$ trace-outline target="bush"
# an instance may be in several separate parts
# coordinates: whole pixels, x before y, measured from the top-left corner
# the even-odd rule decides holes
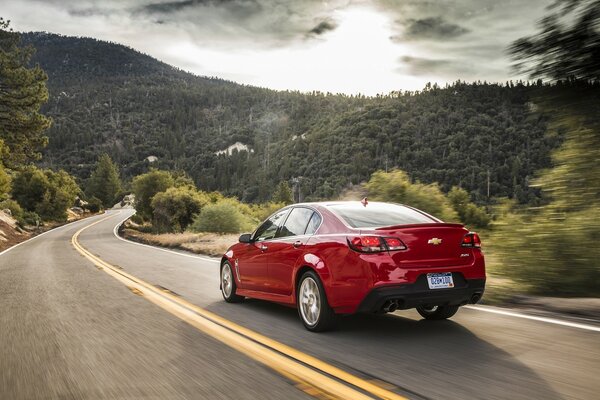
[[[12,193],[13,197],[25,210],[36,213],[44,220],[64,221],[67,217],[67,209],[74,204],[75,199],[82,192],[72,176],[62,170],[56,172],[48,169],[44,170],[31,166],[18,172],[15,178]]]
[[[41,219],[39,215],[35,212],[29,211],[24,211],[23,214],[22,219],[18,222],[22,225],[37,226],[41,223]]]
[[[0,210],[9,209],[13,218],[14,218],[18,221],[23,218],[23,214],[24,212],[22,208],[16,201],[11,199],[8,199],[1,202],[0,203]]]
[[[480,228],[486,228],[490,222],[490,216],[486,213],[485,208],[479,207],[471,202],[469,193],[464,189],[457,187],[453,187],[447,195],[449,201],[453,208],[457,213],[460,219],[465,225]]]
[[[253,223],[247,216],[243,215],[238,206],[240,203],[230,199],[225,199],[213,204],[206,205],[201,211],[199,215],[195,218],[191,226],[191,230],[199,232],[232,233],[239,233],[253,225]]]
[[[144,219],[151,220],[153,216],[151,203],[154,196],[158,193],[166,191],[169,188],[174,186],[175,182],[171,174],[167,171],[151,170],[150,172],[137,176],[133,179],[132,184],[133,191],[135,195],[135,207],[138,214]]]
[[[102,211],[103,203],[101,200],[94,196],[92,196],[92,197],[88,199],[87,203],[84,208],[86,210],[92,213],[98,213],[101,209]]]
[[[368,193],[370,199],[405,204],[417,208],[430,214],[447,222],[456,222],[460,220],[458,216],[447,199],[436,184],[430,184],[412,183],[405,171],[397,170],[393,170],[389,172],[378,171],[372,174],[370,179],[366,186]]]
[[[160,232],[181,232],[186,229],[193,219],[200,211],[203,206],[209,203],[210,199],[206,194],[199,192],[194,188],[189,186],[183,186],[181,187],[172,187],[163,192],[157,193],[153,198],[151,202],[153,218],[153,225],[156,230]]]

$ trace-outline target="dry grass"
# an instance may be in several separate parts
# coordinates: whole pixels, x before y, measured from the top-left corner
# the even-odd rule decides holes
[[[164,234],[156,234],[139,231],[130,227],[126,227],[123,232],[123,236],[129,239],[144,243],[163,247],[181,249],[200,254],[212,256],[221,256],[230,246],[238,241],[238,235],[234,234],[221,235],[212,233],[192,233],[188,232],[173,234],[174,233]]]

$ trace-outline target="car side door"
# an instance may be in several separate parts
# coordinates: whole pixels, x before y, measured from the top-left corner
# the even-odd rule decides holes
[[[320,215],[315,211],[307,207],[296,207],[291,210],[283,224],[270,244],[270,251],[268,272],[269,274],[269,291],[276,294],[289,295],[293,292],[293,278],[294,268],[299,258],[304,254],[306,242],[315,231],[320,223]]]
[[[288,208],[277,212],[257,228],[252,237],[251,242],[246,245],[234,260],[236,271],[241,288],[251,290],[263,291],[264,292],[268,291],[269,282],[268,269],[268,259],[271,245],[270,241],[275,238],[276,233],[283,222],[290,209]]]

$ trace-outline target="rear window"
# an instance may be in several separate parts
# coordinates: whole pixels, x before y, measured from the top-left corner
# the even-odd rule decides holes
[[[373,228],[398,225],[426,223],[433,223],[437,221],[419,212],[407,207],[395,204],[379,203],[370,203],[365,207],[359,202],[354,203],[328,205],[328,207],[345,221],[350,226],[354,228]]]

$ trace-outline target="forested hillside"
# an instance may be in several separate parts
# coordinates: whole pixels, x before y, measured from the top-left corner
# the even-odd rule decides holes
[[[550,151],[561,143],[560,135],[551,136],[546,133],[547,117],[539,114],[532,99],[534,92],[553,91],[553,87],[516,84],[457,83],[447,88],[429,87],[419,93],[399,93],[373,98],[313,93],[282,92],[240,85],[218,79],[199,77],[183,72],[124,46],[91,39],[67,37],[42,33],[23,34],[23,41],[38,48],[33,60],[47,72],[50,98],[43,111],[54,120],[43,160],[44,166],[62,168],[81,178],[87,178],[100,154],[107,152],[120,166],[126,179],[154,167],[185,170],[202,190],[218,190],[250,202],[268,200],[277,182],[298,178],[304,200],[336,196],[346,185],[367,180],[374,170],[399,167],[421,182],[439,182],[445,191],[457,184],[471,192],[475,200],[482,203],[495,196],[515,197],[521,202],[536,202],[536,192],[527,185],[537,170],[550,166]],[[237,142],[247,145],[250,151],[215,154]],[[153,164],[146,160],[150,155],[159,158]]]

